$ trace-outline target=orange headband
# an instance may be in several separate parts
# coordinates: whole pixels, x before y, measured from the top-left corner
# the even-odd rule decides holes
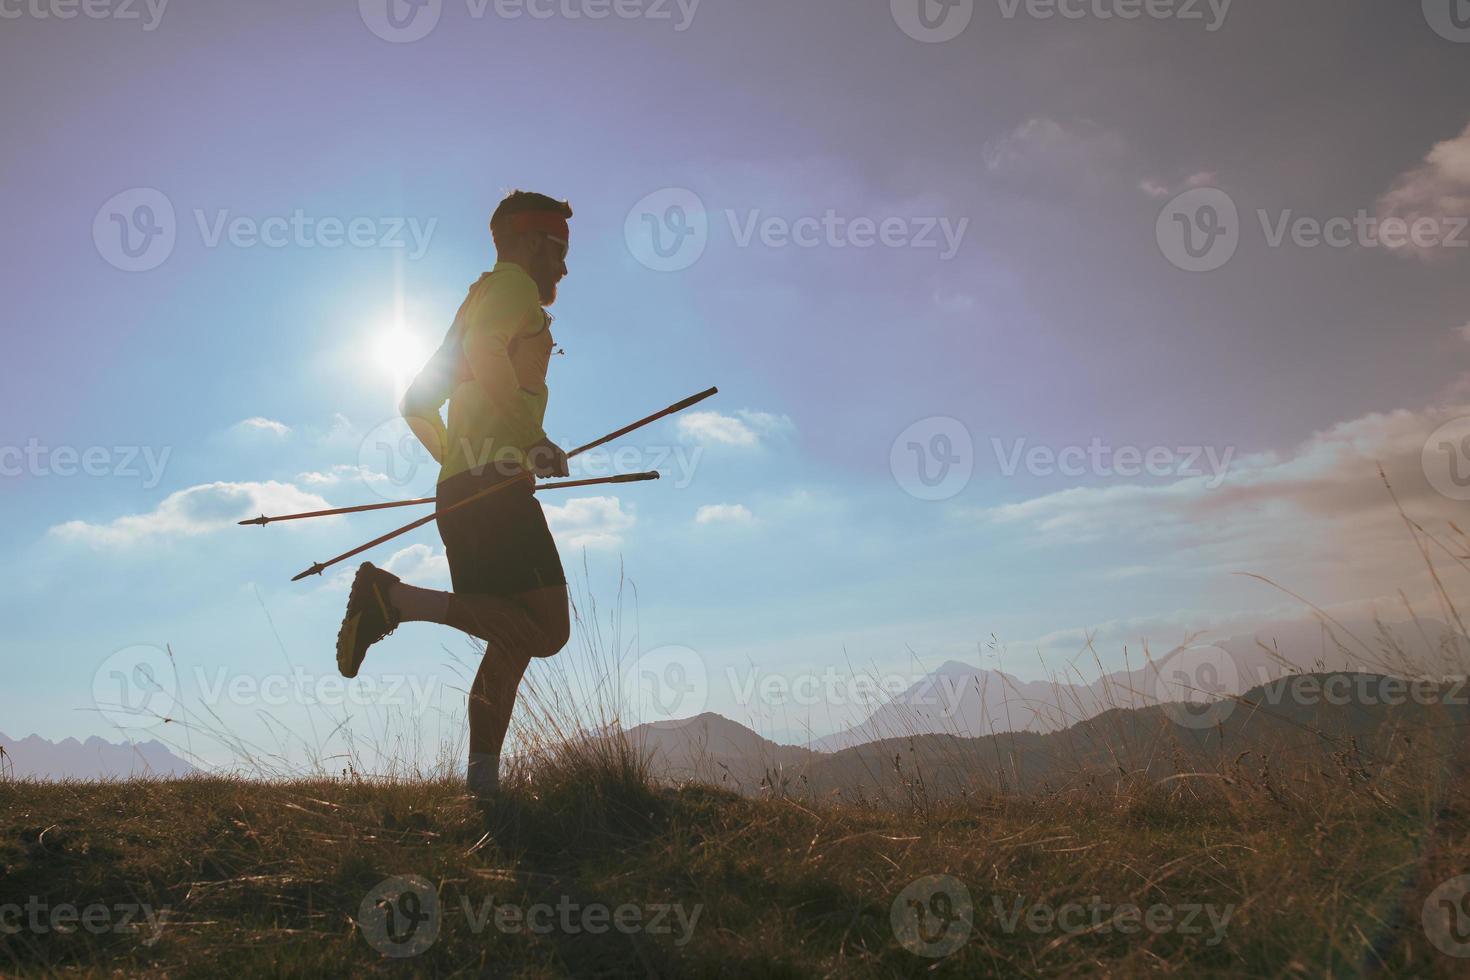
[[[564,244],[569,244],[569,227],[566,219],[559,215],[549,211],[523,211],[510,216],[511,229],[516,233],[531,231],[542,232]]]

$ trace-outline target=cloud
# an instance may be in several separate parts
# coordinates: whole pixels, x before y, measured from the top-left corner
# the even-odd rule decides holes
[[[1470,415],[1470,403],[1365,415],[1323,430],[1287,452],[1237,456],[1217,486],[1213,476],[1190,477],[1165,484],[1120,483],[1073,488],[980,512],[992,525],[1022,527],[1039,542],[1064,545],[1103,544],[1117,547],[1121,565],[1149,565],[1159,574],[1255,572],[1287,584],[1352,585],[1351,594],[1392,594],[1396,588],[1422,582],[1426,568],[1377,470],[1380,465],[1404,511],[1430,531],[1443,535],[1450,521],[1463,519],[1463,504],[1436,491],[1428,476],[1430,466],[1448,467],[1425,442],[1444,423]],[[1440,561],[1448,557],[1432,545]]]
[[[448,588],[450,581],[449,566],[443,548],[435,549],[421,542],[398,551],[379,566],[415,586],[431,588],[440,587]]]
[[[367,483],[388,482],[391,478],[386,474],[374,471],[361,466],[348,464],[338,464],[326,471],[309,471],[298,474],[297,479],[308,486],[334,486],[344,481],[357,480]]]
[[[1147,196],[1155,199],[1170,198],[1190,189],[1207,186],[1216,186],[1219,182],[1217,174],[1207,171],[1193,174],[1180,183],[1172,184],[1157,178],[1145,178],[1138,183],[1139,190]]]
[[[612,496],[574,498],[561,505],[542,504],[550,528],[563,546],[575,549],[611,549],[621,546],[624,533],[631,529],[635,522],[634,514],[623,510],[620,498]]]
[[[233,525],[240,520],[264,514],[272,515],[329,508],[329,503],[319,496],[303,491],[291,484],[270,481],[239,483],[220,482],[194,486],[170,494],[150,513],[123,516],[102,525],[76,520],[51,527],[48,533],[59,539],[109,547],[126,547],[145,540],[207,534]]]
[[[1436,144],[1425,157],[1423,164],[1399,176],[1376,204],[1380,219],[1394,217],[1403,219],[1411,225],[1419,219],[1431,219],[1440,229],[1441,239],[1455,234],[1455,240],[1464,243],[1468,237],[1462,225],[1457,235],[1450,225],[1470,217],[1470,125],[1459,136]],[[1430,261],[1443,260],[1453,253],[1463,254],[1466,250],[1464,244],[1452,250],[1446,240],[1427,245],[1407,241],[1391,250],[1404,255]]]
[[[281,422],[259,416],[245,419],[235,424],[232,428],[236,433],[253,434],[263,433],[282,438],[288,436],[292,431],[290,427]]]
[[[1032,117],[1007,134],[988,142],[981,153],[987,170],[993,176],[1016,182],[1089,193],[1105,189],[1132,170],[1132,152],[1122,136],[1091,121],[1083,119],[1062,121],[1047,117]]]
[[[695,412],[681,417],[678,422],[678,433],[685,439],[704,444],[714,443],[752,448],[767,440],[794,432],[795,426],[787,416],[764,412],[742,409],[734,417],[716,412]]]
[[[714,524],[718,523],[741,524],[750,524],[754,522],[754,517],[747,507],[741,504],[714,504],[699,506],[694,520],[698,524]]]

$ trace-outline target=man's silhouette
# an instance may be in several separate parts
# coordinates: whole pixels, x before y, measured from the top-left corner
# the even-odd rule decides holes
[[[414,587],[368,562],[361,565],[353,582],[337,644],[338,667],[345,677],[355,677],[368,648],[405,621],[426,621],[452,626],[486,640],[487,648],[469,695],[469,790],[486,803],[497,793],[499,758],[520,681],[531,658],[555,655],[569,640],[569,603],[563,567],[528,476],[567,476],[567,457],[542,430],[548,395],[546,375],[553,344],[546,307],[554,302],[558,282],[565,276],[571,206],[540,194],[515,190],[500,203],[489,222],[498,261],[473,284],[442,344],[406,392],[399,409],[415,434],[441,466],[436,495],[439,511],[502,480],[510,484],[438,520],[451,572],[452,593]],[[439,411],[449,401],[447,427]]]

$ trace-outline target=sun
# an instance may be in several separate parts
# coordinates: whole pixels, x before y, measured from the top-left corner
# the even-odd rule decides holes
[[[372,346],[372,358],[378,369],[392,381],[396,394],[401,395],[416,374],[423,366],[431,352],[426,341],[409,327],[401,322],[392,322],[377,333]]]

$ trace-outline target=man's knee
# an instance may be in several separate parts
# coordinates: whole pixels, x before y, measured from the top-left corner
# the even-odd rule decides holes
[[[565,587],[547,589],[536,594],[528,604],[544,638],[544,644],[539,656],[552,656],[566,646],[570,638],[570,621],[568,593]]]

